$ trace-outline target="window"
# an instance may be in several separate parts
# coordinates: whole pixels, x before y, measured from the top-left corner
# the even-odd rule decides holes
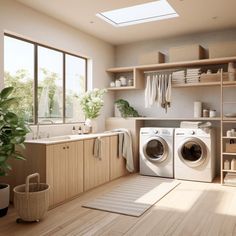
[[[87,78],[86,74],[87,68],[87,60],[84,58],[51,48],[45,47],[45,46],[9,35],[4,35],[4,78],[6,86],[12,86],[15,88],[14,93],[15,96],[19,97],[19,104],[14,109],[14,111],[23,117],[25,121],[29,122],[31,124],[35,124],[45,119],[49,119],[56,123],[71,123],[84,121],[84,117],[81,109],[80,108],[78,98],[80,94],[86,90],[86,82]]]
[[[98,13],[95,15],[97,16],[116,27],[120,27],[125,26],[137,24],[154,21],[162,20],[171,18],[178,17],[178,15],[171,5],[165,0],[158,0],[160,1],[155,1],[137,5],[124,8],[117,9],[109,11]]]
[[[4,78],[6,86],[12,86],[16,88],[14,91],[14,96],[19,97],[20,102],[13,109],[25,120],[30,123],[35,123],[34,114],[34,69],[34,44],[23,41],[17,40],[17,39],[5,36],[4,43]]]

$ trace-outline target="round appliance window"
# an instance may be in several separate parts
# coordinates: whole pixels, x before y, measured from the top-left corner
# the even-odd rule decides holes
[[[167,158],[168,152],[168,147],[166,141],[159,137],[156,138],[153,138],[147,141],[146,145],[144,147],[144,152],[146,155],[146,157],[152,161],[162,162],[163,161]]]
[[[183,142],[179,149],[179,155],[182,161],[186,163],[188,166],[195,167],[200,165],[204,162],[206,158],[205,151],[205,144],[199,139],[195,138],[193,139],[188,139]]]

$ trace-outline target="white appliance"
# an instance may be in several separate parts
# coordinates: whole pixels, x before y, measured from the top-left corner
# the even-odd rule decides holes
[[[174,168],[175,172],[175,178],[179,179],[199,181],[208,182],[212,182],[215,175],[215,137],[214,130],[210,129],[186,129],[177,128],[175,131],[175,150],[174,152],[175,164]]]
[[[140,174],[145,175],[165,177],[172,178],[174,177],[173,154],[174,136],[174,129],[170,128],[144,127],[146,128],[141,128],[140,133]]]

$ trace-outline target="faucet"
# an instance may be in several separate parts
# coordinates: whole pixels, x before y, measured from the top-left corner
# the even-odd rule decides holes
[[[40,124],[44,124],[45,122],[53,124],[55,123],[51,120],[49,119],[44,119],[40,121],[37,123],[36,139],[39,139],[39,126]]]

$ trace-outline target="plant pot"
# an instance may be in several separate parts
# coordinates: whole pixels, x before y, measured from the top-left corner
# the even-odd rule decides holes
[[[91,119],[87,118],[85,122],[85,124],[88,128],[89,129],[89,133],[97,133],[98,130],[97,119]]]
[[[9,203],[10,191],[10,186],[7,184],[1,184],[0,182],[0,217],[2,217],[6,215],[8,210]]]

